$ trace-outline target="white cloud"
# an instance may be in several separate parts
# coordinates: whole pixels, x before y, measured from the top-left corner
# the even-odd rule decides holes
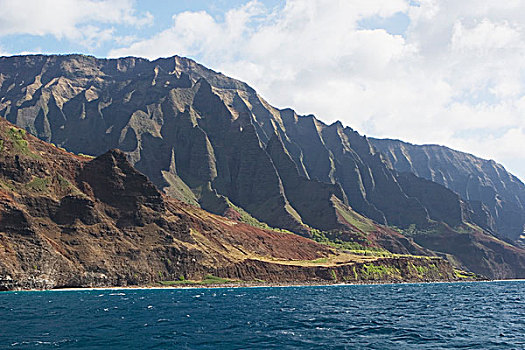
[[[461,21],[457,21],[454,26],[451,40],[452,50],[459,53],[470,52],[479,55],[484,55],[496,50],[512,50],[520,47],[520,34],[516,29],[512,28],[505,22],[498,24],[492,22],[485,17],[480,23],[476,23],[473,27],[469,28],[465,26]]]
[[[0,21],[0,36],[16,34],[26,34],[40,36],[51,35],[59,39],[66,39],[78,42],[87,47],[99,46],[101,42],[111,40],[113,29],[106,26],[113,24],[120,24],[139,27],[153,23],[153,17],[149,12],[139,16],[135,13],[133,1],[129,0],[26,0],[0,0],[0,7],[2,11],[2,21]]]
[[[194,12],[183,12],[173,16],[173,23],[171,27],[148,40],[143,40],[134,43],[128,48],[113,50],[109,56],[129,55],[125,52],[135,53],[141,52],[140,56],[154,58],[179,54],[190,56],[200,56],[205,60],[209,60],[215,56],[219,56],[225,61],[231,61],[238,57],[239,49],[231,49],[242,44],[249,31],[248,26],[263,9],[257,2],[251,2],[241,8],[232,10],[227,13],[223,22],[219,23],[209,14],[204,11]]]
[[[126,47],[110,51],[112,57],[134,55],[152,58],[176,54],[192,57],[210,67],[250,83],[271,103],[280,107],[290,106],[304,114],[313,113],[326,122],[340,121],[372,136],[400,138],[411,142],[446,144],[484,157],[498,159],[525,179],[525,156],[521,152],[525,147],[523,115],[525,111],[525,34],[522,21],[525,16],[525,2],[518,0],[495,1],[491,0],[401,0],[381,1],[287,0],[285,7],[275,10],[266,8],[256,0],[228,12],[223,19],[218,19],[205,12],[185,12],[174,15],[172,26],[150,38],[139,40]],[[361,29],[358,21],[370,17],[390,17],[401,11],[411,20],[404,36],[393,35],[382,29]]]
[[[0,47],[0,56],[5,56],[12,55],[9,52],[5,51],[3,47],[1,45]]]

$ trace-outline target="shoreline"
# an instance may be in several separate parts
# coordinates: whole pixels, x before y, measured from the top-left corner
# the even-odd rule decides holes
[[[510,279],[506,280],[468,280],[446,281],[420,281],[382,282],[378,281],[358,283],[325,283],[321,282],[303,283],[298,282],[282,283],[235,283],[219,284],[201,285],[197,284],[193,285],[175,285],[167,286],[157,285],[135,286],[94,287],[80,287],[64,288],[42,289],[26,289],[6,291],[0,292],[0,294],[4,293],[23,292],[67,292],[90,291],[109,291],[114,290],[118,291],[131,290],[178,290],[211,289],[227,289],[250,288],[290,288],[313,287],[331,287],[354,286],[396,285],[429,284],[464,283],[483,282],[487,283],[498,282],[518,282],[525,281],[525,279]]]

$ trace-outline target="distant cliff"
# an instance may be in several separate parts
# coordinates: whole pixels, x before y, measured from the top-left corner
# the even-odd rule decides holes
[[[506,171],[504,167],[492,160],[485,160],[469,154],[453,150],[447,147],[435,145],[414,145],[397,140],[382,139],[370,139],[373,146],[384,154],[393,168],[402,173],[410,172],[418,176],[438,183],[459,194],[462,198],[470,203],[479,224],[495,233],[515,241],[519,240],[525,229],[525,185],[518,178]]]

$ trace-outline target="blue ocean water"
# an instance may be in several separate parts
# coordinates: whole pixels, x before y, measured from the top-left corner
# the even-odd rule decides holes
[[[525,281],[502,282],[296,287],[191,289],[129,290],[97,290],[0,293],[0,349],[261,349],[458,349],[525,349]]]

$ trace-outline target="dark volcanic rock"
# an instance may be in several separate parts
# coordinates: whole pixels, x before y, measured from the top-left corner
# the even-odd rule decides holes
[[[297,232],[305,231],[302,222],[322,230],[336,226],[336,220],[316,213],[328,213],[326,195],[318,194],[317,189],[333,194],[358,212],[380,223],[404,227],[414,223],[423,227],[428,220],[427,211],[421,203],[403,193],[391,171],[365,138],[338,123],[328,126],[311,116],[298,116],[291,110],[277,110],[263,100],[247,85],[207,69],[190,60],[178,57],[150,61],[136,58],[105,60],[84,56],[71,55],[67,56],[24,56],[0,58],[0,72],[2,76],[0,114],[39,137],[74,152],[99,155],[114,147],[125,151],[133,165],[167,193],[192,204],[199,202],[205,208],[214,209],[222,195],[263,222]],[[265,146],[274,135],[279,135],[285,152],[300,176],[296,178],[300,183],[287,179],[287,185],[283,189],[285,170],[279,175],[273,160]],[[302,185],[311,186],[301,194],[297,189]]]
[[[68,225],[74,224],[75,220],[79,219],[83,223],[87,225],[92,225],[100,221],[100,219],[97,215],[94,202],[89,198],[85,196],[75,196],[69,195],[62,198],[59,206],[51,215],[52,218],[57,224]]]
[[[416,242],[428,248],[441,253],[443,257],[451,256],[459,261],[461,267],[482,275],[504,279],[524,278],[525,274],[525,259],[523,253],[523,249],[506,244],[495,238],[478,231],[459,232],[448,227],[443,227],[439,224],[425,232],[418,233],[413,237]]]
[[[296,165],[284,147],[282,141],[278,135],[274,134],[268,143],[266,149],[272,160],[282,180],[284,190],[290,203],[297,211],[305,224],[327,231],[341,229],[344,225],[341,224],[337,216],[337,211],[332,202],[332,196],[339,198],[343,203],[347,204],[347,199],[339,184],[324,183],[317,180],[312,180],[300,175]]]
[[[525,185],[517,178],[508,172],[499,164],[491,160],[486,160],[442,146],[434,145],[415,145],[396,140],[388,140],[372,139],[372,144],[385,155],[392,167],[401,172],[410,172],[420,177],[439,183],[460,195],[462,199],[469,201],[481,226],[489,229],[513,240],[518,240],[525,230]]]
[[[145,176],[134,169],[126,159],[126,155],[122,152],[117,150],[111,150],[101,156],[96,158],[85,165],[80,172],[78,176],[77,181],[87,184],[95,197],[101,201],[122,211],[135,211],[139,206],[144,205],[156,211],[161,211],[165,209],[161,194],[157,189]]]
[[[406,194],[417,199],[427,208],[430,218],[436,221],[443,222],[453,227],[457,226],[469,219],[466,215],[464,206],[465,206],[457,194],[436,183],[418,177],[410,173],[399,173],[396,178],[398,182]]]

